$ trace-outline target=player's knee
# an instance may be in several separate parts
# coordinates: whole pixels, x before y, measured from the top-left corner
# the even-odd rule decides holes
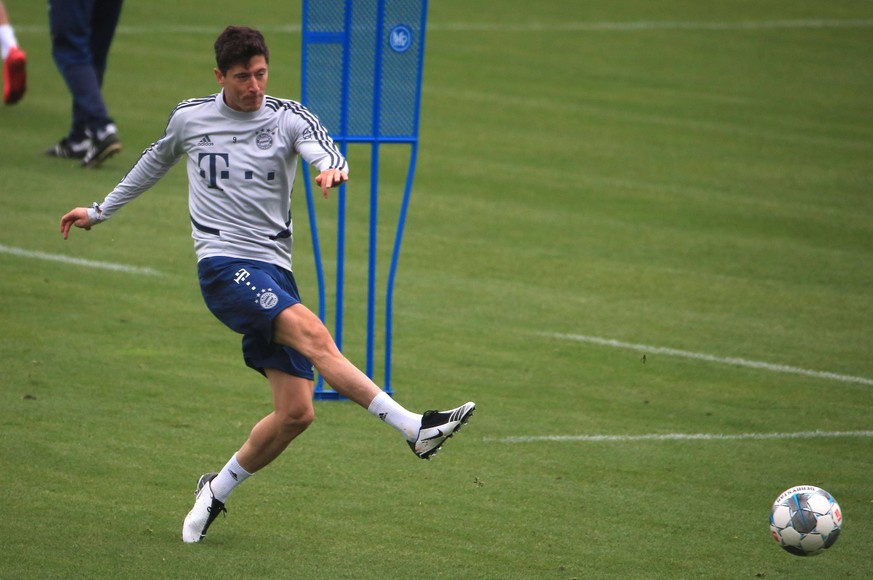
[[[310,426],[314,420],[315,415],[313,405],[308,405],[300,408],[289,409],[277,414],[279,419],[282,432],[294,436],[302,432]]]

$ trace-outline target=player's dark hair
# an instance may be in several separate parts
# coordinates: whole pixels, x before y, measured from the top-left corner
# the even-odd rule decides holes
[[[242,26],[228,26],[217,38],[214,44],[217,68],[224,74],[232,67],[236,65],[247,65],[253,57],[262,55],[269,65],[269,51],[263,36],[258,30]]]

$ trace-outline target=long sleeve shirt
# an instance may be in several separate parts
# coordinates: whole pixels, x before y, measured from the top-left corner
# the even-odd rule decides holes
[[[136,164],[99,206],[99,220],[108,219],[120,208],[137,197],[161,179],[180,158],[186,155],[189,186],[189,209],[197,261],[207,257],[220,256],[265,261],[291,270],[293,233],[290,210],[291,193],[299,156],[320,171],[333,168],[348,171],[347,163],[316,116],[298,102],[265,96],[261,108],[254,112],[239,112],[225,105],[222,92],[208,97],[183,101],[173,110],[163,136],[146,149]]]

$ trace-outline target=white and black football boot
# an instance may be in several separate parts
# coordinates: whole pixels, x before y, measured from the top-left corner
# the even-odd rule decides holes
[[[219,513],[227,511],[223,502],[214,498],[211,488],[211,481],[219,474],[215,473],[206,473],[199,478],[195,492],[195,504],[184,520],[182,535],[184,543],[196,543],[204,538],[208,529]]]
[[[415,441],[408,443],[413,452],[422,459],[430,459],[441,447],[446,440],[451,437],[467,423],[475,410],[475,403],[469,402],[457,408],[445,411],[428,410],[423,414],[418,435]]]

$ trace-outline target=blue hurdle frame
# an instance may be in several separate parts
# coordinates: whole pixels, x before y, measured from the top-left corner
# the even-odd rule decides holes
[[[388,274],[385,298],[385,349],[383,390],[392,396],[394,392],[391,384],[393,311],[394,287],[417,159],[422,77],[427,9],[427,0],[378,0],[376,23],[373,37],[375,60],[373,75],[371,134],[349,134],[350,100],[349,87],[352,21],[355,0],[334,0],[334,4],[343,4],[343,27],[341,31],[314,31],[310,29],[309,14],[309,2],[325,4],[325,0],[303,0],[302,38],[301,102],[320,117],[318,103],[311,103],[309,97],[309,46],[316,44],[336,44],[342,46],[342,78],[339,119],[339,131],[330,135],[345,157],[349,144],[371,144],[370,215],[369,223],[366,373],[370,378],[374,377],[375,328],[376,310],[376,254],[378,223],[378,193],[380,146],[384,144],[408,144],[410,148],[409,162]],[[415,90],[412,118],[412,130],[406,135],[382,135],[382,69],[385,46],[385,4],[392,1],[413,2],[421,5]],[[342,351],[343,328],[346,208],[346,185],[342,184],[338,193],[336,298],[334,339]],[[322,321],[326,321],[326,303],[325,281],[309,167],[304,163],[303,173],[317,280],[319,301],[318,315]],[[323,378],[319,374],[314,393],[316,399],[336,400],[345,398],[324,384]]]

